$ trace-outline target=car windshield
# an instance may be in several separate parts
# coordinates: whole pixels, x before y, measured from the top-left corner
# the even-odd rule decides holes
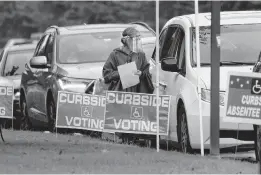
[[[14,51],[10,51],[7,55],[7,56],[4,68],[4,75],[6,76],[21,75],[25,68],[25,66],[26,62],[30,60],[32,57],[34,52],[33,48],[32,50]]]
[[[255,63],[261,50],[260,43],[261,45],[261,24],[246,24],[242,25],[225,25],[221,26],[220,35],[220,44],[221,42],[220,51],[220,61],[228,63],[234,62],[243,63]],[[200,27],[200,58],[201,64],[209,65],[211,62],[211,27],[209,26],[207,27]],[[195,32],[195,28],[192,28],[193,38],[193,58],[192,63],[196,64],[196,47]]]
[[[113,50],[121,45],[121,32],[103,32],[101,33],[96,33],[82,34],[62,36],[59,38],[58,49],[58,53],[57,62],[63,64],[77,64],[82,63],[99,62],[103,62],[107,60],[109,56],[109,55]]]

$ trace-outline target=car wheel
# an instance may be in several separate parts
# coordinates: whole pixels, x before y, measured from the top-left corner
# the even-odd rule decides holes
[[[192,153],[192,149],[190,143],[188,128],[187,120],[184,105],[181,105],[178,109],[178,139],[180,150],[181,152],[186,153]]]
[[[30,130],[32,129],[32,125],[29,118],[27,106],[26,101],[24,98],[21,98],[21,114],[20,125],[20,129],[23,130]]]
[[[261,127],[257,125],[254,125],[254,129],[255,137],[254,141],[255,147],[255,151],[256,161],[260,161],[260,150],[261,146],[260,148],[261,136]]]
[[[55,104],[53,98],[52,100],[48,100],[47,105],[47,111],[48,123],[48,127],[50,132],[56,132],[56,109]]]

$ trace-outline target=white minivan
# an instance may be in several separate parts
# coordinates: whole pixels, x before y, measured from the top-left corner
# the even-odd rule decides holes
[[[195,31],[195,14],[175,17],[169,20],[165,25],[160,33],[159,43],[160,45],[160,95],[172,95],[170,119],[169,136],[161,136],[161,140],[166,140],[178,142],[182,152],[189,152],[200,147],[200,139],[199,102],[197,90],[197,78],[200,77],[200,85],[202,92],[202,109],[203,123],[204,145],[206,149],[210,149],[210,110],[211,68],[211,13],[199,13],[200,51],[201,68],[197,71]],[[251,72],[261,50],[261,11],[235,11],[233,12],[221,12],[221,51],[220,74],[220,117],[224,116],[224,100],[226,89],[227,75],[228,71]],[[249,124],[243,124],[225,123],[220,118],[220,148],[226,148],[238,145],[248,148],[253,148],[254,140],[253,126]],[[151,70],[153,77],[153,82],[156,83],[156,70],[154,66]],[[150,63],[155,65],[155,50]]]

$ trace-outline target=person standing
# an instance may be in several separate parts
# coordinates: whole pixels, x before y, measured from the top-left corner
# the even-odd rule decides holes
[[[142,49],[142,44],[140,32],[133,27],[127,27],[123,32],[121,41],[124,46],[117,48],[112,51],[109,57],[105,63],[103,69],[103,76],[105,84],[108,84],[108,91],[119,91],[139,93],[153,93],[154,89],[151,78],[151,75],[149,71],[150,65],[146,58],[145,54]],[[137,68],[137,72],[133,72],[137,77],[139,75],[140,83],[134,86],[127,88],[123,89],[117,67],[124,64],[129,63],[135,61]],[[122,138],[123,142],[126,142],[126,139],[130,141],[134,139],[132,134],[117,134]]]

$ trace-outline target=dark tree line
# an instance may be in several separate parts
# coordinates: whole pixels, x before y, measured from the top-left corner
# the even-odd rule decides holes
[[[90,2],[78,1],[42,1],[38,2],[34,1],[0,1],[0,48],[6,41],[6,40],[12,37],[29,37],[32,32],[43,32],[48,26],[53,25],[61,26],[79,24],[88,23],[92,24],[97,23],[126,23],[136,21],[143,21],[147,23],[152,27],[155,28],[155,2],[150,1],[138,2],[132,1],[134,2],[104,1],[105,2],[97,1]]]
[[[151,1],[95,1],[91,2],[77,1],[30,1],[0,1],[0,48],[9,39],[13,37],[29,37],[32,32],[43,32],[49,25],[57,25],[59,26],[88,23],[126,23],[136,21],[143,21],[149,24],[153,28],[155,29],[155,2]],[[160,29],[166,21],[175,16],[194,13],[194,1],[160,1]],[[257,10],[261,8],[261,2],[255,1],[224,1],[222,4],[222,10],[234,11],[235,10]],[[200,12],[206,12],[210,11],[211,5],[211,1],[199,1],[199,8]]]

